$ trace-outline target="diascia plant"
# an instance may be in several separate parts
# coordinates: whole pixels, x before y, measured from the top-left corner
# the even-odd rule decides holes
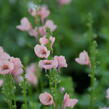
[[[54,52],[54,47],[53,49],[56,40],[53,33],[57,29],[57,25],[50,19],[47,19],[48,15],[49,17],[50,12],[47,7],[48,6],[42,5],[38,5],[34,7],[28,9],[29,14],[33,17],[35,26],[32,25],[32,24],[26,16],[22,18],[20,23],[16,28],[24,32],[26,32],[37,40],[37,44],[34,47],[34,53],[39,60],[38,65],[40,69],[46,73],[49,81],[49,85],[50,91],[44,91],[44,89],[40,90],[42,91],[40,95],[39,94],[39,99],[40,103],[46,107],[46,106],[50,106],[54,109],[61,109],[72,108],[78,103],[78,99],[74,98],[71,98],[69,94],[66,92],[64,93],[60,103],[57,102],[61,99],[59,97],[58,90],[61,79],[60,77],[62,68],[67,68],[68,66],[65,56],[60,55],[60,56],[55,55]],[[35,63],[30,64],[26,69],[22,64],[20,59],[11,56],[4,51],[2,47],[0,47],[0,73],[2,76],[3,80],[0,80],[0,86],[3,86],[2,91],[10,108],[11,109],[16,109],[16,94],[15,96],[16,88],[15,81],[19,84],[22,90],[23,98],[23,102],[22,109],[28,109],[29,99],[31,100],[32,99],[28,97],[28,91],[31,97],[32,96],[31,91],[29,84],[36,86],[38,83],[38,79],[35,73],[36,71],[36,67]],[[95,109],[95,82],[95,78],[96,58],[96,42],[94,41],[92,27],[92,23],[90,19],[88,27],[90,38],[89,40],[90,48],[89,47],[90,53],[90,57],[88,53],[88,52],[84,50],[80,53],[78,58],[75,59],[76,62],[81,65],[87,65],[89,68],[91,73],[90,74],[91,81],[90,94],[90,102],[89,109]],[[65,4],[70,3],[70,0],[59,0],[60,5],[64,5]],[[61,87],[61,91],[62,93],[65,91],[63,87]],[[108,89],[107,92],[107,96],[106,96],[108,99]]]
[[[57,27],[53,22],[52,20],[47,19],[47,18],[50,13],[50,11],[46,8],[48,7],[41,5],[43,6],[37,6],[37,8],[30,8],[29,11],[30,15],[33,16],[36,25],[38,25],[39,26],[33,27],[32,25],[28,19],[28,18],[25,17],[21,19],[21,24],[17,26],[17,29],[27,32],[30,35],[34,37],[38,40],[39,44],[36,44],[36,46],[34,48],[35,55],[39,58],[40,58],[39,65],[40,68],[45,70],[46,73],[47,71],[49,81],[50,91],[51,89],[51,94],[47,92],[42,92],[44,93],[40,94],[39,99],[42,104],[48,106],[52,106],[55,108],[53,109],[58,109],[60,105],[60,104],[57,103],[57,97],[55,96],[58,96],[57,91],[59,80],[59,75],[61,71],[61,68],[65,67],[66,68],[67,68],[67,64],[66,60],[64,56],[53,56],[53,46],[55,41],[55,37],[53,37],[53,33]],[[73,108],[74,106],[78,101],[77,99],[71,99],[69,95],[70,94],[65,93],[62,103],[60,108],[64,109],[68,107],[69,107]],[[26,77],[27,79],[27,74]],[[26,102],[25,104],[27,104]]]

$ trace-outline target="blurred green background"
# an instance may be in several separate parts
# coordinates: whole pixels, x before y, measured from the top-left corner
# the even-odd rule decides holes
[[[68,67],[67,69],[63,69],[63,74],[65,77],[69,76],[73,79],[71,80],[74,85],[75,86],[71,86],[74,88],[74,93],[80,100],[78,106],[77,104],[77,109],[86,109],[86,108],[88,104],[88,88],[90,84],[90,78],[89,76],[87,67],[83,66],[80,65],[75,62],[75,58],[78,57],[79,53],[84,50],[90,51],[89,50],[89,45],[88,41],[89,37],[89,33],[88,26],[87,27],[89,17],[89,13],[91,13],[93,20],[93,34],[96,36],[95,39],[97,41],[98,47],[97,45],[98,51],[97,57],[96,82],[96,106],[98,107],[106,105],[106,103],[108,104],[105,98],[105,91],[109,86],[109,0],[72,0],[72,1],[69,5],[61,6],[60,6],[56,0],[43,0],[41,4],[46,4],[48,7],[50,11],[50,15],[48,18],[53,20],[58,27],[56,31],[54,33],[55,38],[56,36],[56,40],[54,49],[56,55],[63,55],[67,58]],[[28,12],[28,3],[32,1],[30,0],[0,0],[0,46],[4,46],[2,47],[11,55],[16,57],[20,57],[24,65],[26,65],[30,63],[31,62],[38,61],[38,60],[34,53],[33,48],[36,44],[36,43],[35,39],[27,34],[16,29],[16,26],[20,23],[20,19],[25,16],[30,17],[28,18],[32,19]]]

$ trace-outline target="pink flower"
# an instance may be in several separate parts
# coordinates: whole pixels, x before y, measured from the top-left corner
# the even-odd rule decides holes
[[[32,28],[32,26],[28,19],[25,17],[21,19],[21,24],[16,27],[18,29],[22,31],[30,31]]]
[[[83,65],[87,65],[91,66],[89,57],[87,52],[84,50],[84,51],[80,53],[79,58],[76,58],[75,61],[80,64]]]
[[[109,99],[109,87],[106,91],[106,98]]]
[[[40,37],[39,41],[41,45],[44,45],[48,44],[49,41],[48,40],[45,36],[41,38]]]
[[[39,61],[39,67],[41,68],[48,69],[57,68],[58,64],[56,60],[43,60]]]
[[[53,22],[52,20],[47,20],[44,26],[46,29],[50,29],[51,32],[53,32],[57,27]]]
[[[40,16],[42,21],[44,21],[44,19],[48,17],[50,13],[46,6],[44,6],[40,7],[41,8],[37,11],[37,15],[39,15]]]
[[[0,80],[0,87],[3,86],[4,81],[2,80]]]
[[[55,60],[58,62],[58,66],[59,68],[66,67],[67,67],[67,65],[66,60],[64,56],[55,56],[54,59]]]
[[[30,31],[29,29],[29,35],[34,37],[37,38],[38,34],[38,33],[35,29],[31,29]]]
[[[50,55],[50,51],[48,50],[47,49],[44,45],[36,45],[34,48],[34,49],[36,56],[40,57],[41,58],[46,58]]]
[[[45,93],[40,94],[39,98],[41,103],[44,105],[48,105],[47,106],[54,104],[54,102],[53,98],[49,93],[45,92]]]
[[[28,82],[34,85],[35,85],[39,82],[38,81],[36,74],[35,75],[36,69],[36,65],[34,63],[32,64],[31,65],[27,67],[26,72],[25,78],[26,78]]]
[[[64,102],[63,106],[64,108],[68,107],[72,108],[77,104],[78,100],[76,99],[71,99],[67,93],[64,95]]]
[[[11,64],[12,62],[14,66],[14,68],[11,73],[15,76],[21,75],[23,72],[23,67],[22,69],[23,66],[19,58],[17,58],[11,57],[10,60]]]
[[[0,74],[7,74],[11,73],[14,68],[14,67],[13,63],[8,61],[9,60],[2,60],[1,58],[0,63]]]
[[[42,26],[38,28],[38,33],[42,36],[46,35],[46,29]]]
[[[61,5],[65,5],[70,3],[72,1],[70,0],[58,0],[59,4]]]

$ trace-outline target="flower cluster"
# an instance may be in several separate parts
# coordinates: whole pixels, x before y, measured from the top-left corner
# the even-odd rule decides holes
[[[52,95],[46,92],[45,92],[41,94],[40,94],[39,98],[41,103],[44,105],[48,105],[47,106],[51,105],[55,105],[55,103],[53,99]],[[71,99],[70,96],[66,93],[64,96],[63,104],[62,105],[62,109],[66,109],[64,108],[68,107],[72,108],[77,104],[78,100],[76,99]]]
[[[4,51],[2,47],[0,47],[0,74],[11,74],[15,77],[19,77],[23,72],[22,66],[23,67],[21,62],[19,58],[12,57],[7,53]]]

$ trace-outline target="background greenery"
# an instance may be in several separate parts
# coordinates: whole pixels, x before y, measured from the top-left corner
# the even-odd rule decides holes
[[[43,4],[45,3],[48,7],[51,13],[48,19],[52,19],[58,27],[54,35],[56,37],[55,50],[54,50],[57,55],[63,55],[67,58],[68,68],[63,70],[63,74],[64,76],[62,80],[64,80],[62,84],[66,84],[65,86],[68,92],[75,96],[79,99],[79,102],[75,109],[86,109],[88,105],[89,101],[88,89],[90,85],[90,78],[89,76],[87,67],[77,64],[74,59],[78,56],[81,51],[85,50],[89,51],[89,46],[88,41],[89,37],[88,26],[87,28],[89,13],[91,13],[93,18],[93,31],[95,35],[95,40],[97,41],[98,47],[97,61],[96,78],[96,107],[97,109],[101,106],[104,106],[109,104],[105,98],[105,91],[109,86],[109,0],[72,0],[71,4],[63,6],[59,5],[56,0],[43,0],[42,3]],[[32,62],[38,61],[37,57],[34,55],[33,48],[35,46],[36,42],[33,37],[30,37],[27,33],[21,32],[20,31],[16,29],[16,25],[18,25],[22,17],[26,16],[32,19],[29,15],[27,10],[28,8],[28,4],[29,0],[0,0],[0,46],[4,46],[2,47],[11,55],[16,57],[20,57],[24,65],[26,65]],[[0,109],[1,109],[1,105],[5,105],[0,103]],[[64,81],[69,80],[67,83]],[[1,102],[3,102],[1,98],[0,97]],[[36,103],[35,101],[31,103]],[[18,109],[20,109],[19,106]]]

